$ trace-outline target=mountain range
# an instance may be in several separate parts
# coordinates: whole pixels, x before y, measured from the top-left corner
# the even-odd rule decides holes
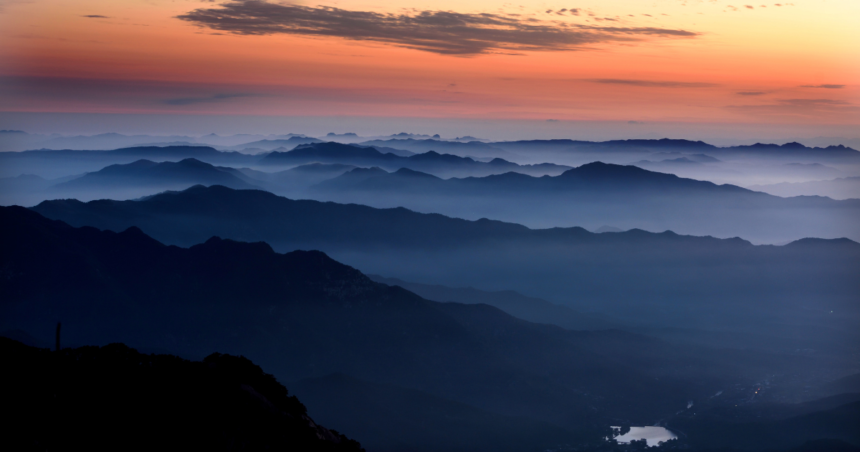
[[[117,190],[143,190],[147,193],[173,189],[183,189],[191,185],[221,185],[238,189],[248,189],[256,187],[235,176],[233,168],[219,168],[191,157],[177,162],[154,162],[147,160],[139,160],[132,163],[112,165],[95,172],[88,173],[80,177],[51,186],[51,190],[59,192],[92,191],[99,193],[109,192],[113,193]]]
[[[616,162],[611,155],[629,157],[668,152],[678,152],[686,154],[704,154],[720,160],[742,160],[757,159],[790,161],[860,163],[860,151],[841,145],[834,145],[823,147],[808,147],[795,142],[780,145],[759,143],[751,145],[743,145],[720,147],[700,141],[663,138],[665,139],[643,139],[613,140],[598,142],[565,139],[547,140],[529,140],[487,143],[493,147],[508,151],[525,157],[555,161],[560,158],[565,161],[571,158],[597,159]]]
[[[246,356],[284,382],[304,380],[302,393],[321,395],[330,387],[335,396],[347,386],[364,386],[348,400],[369,400],[392,411],[403,397],[419,402],[410,411],[396,410],[400,423],[419,431],[422,422],[446,428],[435,436],[445,450],[473,450],[468,440],[451,440],[463,426],[445,419],[455,410],[488,433],[504,429],[509,448],[542,449],[568,444],[601,442],[612,422],[652,422],[688,405],[688,400],[704,399],[721,387],[737,383],[748,385],[771,372],[795,372],[801,381],[821,372],[818,358],[673,344],[621,331],[575,331],[518,320],[490,306],[431,302],[398,287],[375,283],[355,269],[338,263],[319,251],[296,251],[279,255],[264,243],[245,243],[215,238],[189,248],[162,245],[135,227],[118,233],[86,227],[75,228],[20,207],[0,208],[0,260],[5,276],[0,283],[0,330],[25,330],[44,341],[52,335],[57,320],[62,320],[64,343],[101,345],[119,341],[147,350],[163,350],[196,360],[212,351]],[[360,429],[364,410],[326,412],[324,402],[311,415],[336,421],[365,435],[367,444],[397,444],[420,451],[422,436],[386,435],[385,430]],[[325,423],[350,437],[365,441],[337,423]],[[352,385],[350,377],[367,383]],[[385,411],[371,406],[370,414]]]
[[[177,161],[192,158],[212,164],[220,165],[243,166],[252,165],[261,157],[242,153],[220,151],[208,146],[189,146],[145,146],[117,149],[105,151],[69,150],[39,150],[19,152],[0,152],[0,177],[14,177],[23,174],[34,174],[49,179],[96,171],[110,165],[131,163],[142,159],[154,161]]]
[[[301,145],[288,152],[271,152],[260,161],[260,165],[297,165],[315,162],[347,164],[368,167],[380,167],[392,170],[403,168],[430,173],[440,177],[471,176],[482,176],[514,171],[523,174],[540,175],[557,175],[571,168],[564,166],[546,163],[533,165],[520,165],[496,157],[488,162],[477,161],[471,158],[447,154],[441,154],[434,151],[404,156],[381,152],[375,148],[329,142],[309,145]]]
[[[365,141],[358,144],[366,146],[375,146],[387,147],[406,150],[415,153],[424,153],[432,151],[465,157],[480,158],[512,158],[517,156],[502,148],[497,147],[490,143],[486,143],[479,141],[462,142],[458,141],[447,141],[439,139],[429,138],[392,138],[394,139],[373,140]]]
[[[0,150],[43,149],[0,153],[0,357],[7,367],[8,390],[0,402],[14,417],[1,443],[11,449],[130,448],[346,450],[376,452],[580,451],[599,452],[643,450],[645,441],[621,445],[612,440],[635,426],[667,427],[677,438],[654,450],[701,452],[858,452],[860,414],[860,279],[860,198],[849,195],[860,171],[859,152],[846,146],[809,147],[798,143],[718,146],[695,140],[500,140],[408,134],[364,138],[355,133],[206,136],[49,136],[2,130]]]
[[[777,196],[787,197],[807,195],[815,195],[839,200],[848,199],[860,199],[860,177],[846,177],[829,180],[823,180],[791,183],[785,182],[774,184],[754,185],[748,186],[749,189],[768,193]]]
[[[839,201],[818,197],[782,198],[729,185],[721,185],[633,167],[595,162],[566,171],[555,177],[536,177],[515,173],[476,177],[443,179],[405,169],[394,172],[355,170],[312,187],[308,193],[316,199],[384,207],[402,206],[419,211],[430,212],[471,219],[486,217],[543,228],[564,225],[576,225],[591,229],[610,224],[623,229],[670,230],[685,234],[731,237],[739,236],[758,243],[783,243],[805,237],[835,238],[844,237],[860,240],[860,231],[850,226],[860,219],[860,200]]]
[[[267,139],[254,141],[233,146],[230,148],[238,151],[251,149],[263,151],[272,151],[278,149],[292,149],[300,145],[315,143],[323,143],[324,141],[316,138],[301,136],[291,136],[293,137],[278,139]]]
[[[418,283],[493,290],[512,290],[587,313],[608,316],[612,321],[653,329],[666,337],[705,343],[785,350],[816,348],[821,356],[838,356],[860,342],[852,325],[860,316],[854,295],[858,287],[853,269],[860,265],[860,245],[849,240],[804,239],[785,246],[757,246],[740,239],[721,239],[634,230],[597,234],[581,228],[530,229],[521,225],[485,219],[470,221],[433,214],[422,214],[401,208],[379,209],[358,205],[287,199],[262,191],[200,186],[180,192],[163,193],[137,201],[93,201],[57,200],[42,203],[32,209],[47,217],[77,225],[119,231],[135,226],[167,244],[190,246],[214,236],[246,241],[265,241],[279,251],[317,249],[368,272]]]

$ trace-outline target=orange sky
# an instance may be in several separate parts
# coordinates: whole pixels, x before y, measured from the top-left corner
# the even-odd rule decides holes
[[[743,3],[720,0],[616,0],[553,1],[522,4],[482,0],[440,1],[234,2],[143,0],[0,0],[0,111],[86,112],[447,117],[520,119],[860,124],[860,2],[853,0],[796,0],[790,3]],[[416,20],[422,13],[430,18],[424,22]]]

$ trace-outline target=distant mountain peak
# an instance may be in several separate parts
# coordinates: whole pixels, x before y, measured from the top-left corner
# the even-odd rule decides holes
[[[192,157],[178,161],[178,163],[188,166],[205,167],[213,167],[215,166]]]
[[[786,143],[781,146],[781,147],[789,149],[804,149],[808,148],[804,145],[800,143],[796,142],[789,142],[791,143]]]
[[[262,242],[242,242],[229,239],[223,239],[217,236],[213,236],[202,244],[193,246],[192,248],[206,248],[210,250],[228,250],[232,254],[241,253],[249,255],[272,255],[276,254],[274,250],[268,243]]]
[[[566,171],[558,177],[586,176],[595,177],[620,176],[629,176],[633,175],[640,176],[651,174],[658,175],[665,175],[662,173],[657,173],[634,166],[630,165],[622,165],[594,161]]]
[[[437,177],[430,174],[403,167],[391,174],[395,174],[399,176],[413,177],[417,177],[429,179],[437,179],[442,180]]]
[[[856,248],[860,247],[860,243],[854,241],[847,238],[839,238],[829,239],[809,237],[793,241],[783,246],[796,248],[807,247],[819,247],[823,246],[842,247],[849,247]]]
[[[362,175],[389,174],[388,172],[378,167],[374,166],[369,168],[355,168],[344,174]]]

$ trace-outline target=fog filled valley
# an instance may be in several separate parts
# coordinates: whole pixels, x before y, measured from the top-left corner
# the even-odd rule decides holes
[[[6,440],[17,448],[55,448],[70,427],[43,413],[64,410],[62,403],[86,403],[86,393],[102,410],[123,412],[109,397],[136,385],[149,389],[128,399],[148,407],[191,406],[185,415],[209,419],[208,439],[186,447],[221,448],[213,436],[254,449],[289,447],[278,431],[290,432],[301,450],[434,451],[605,451],[645,449],[701,451],[856,451],[860,440],[860,152],[844,145],[812,146],[796,143],[719,146],[700,141],[660,139],[593,141],[570,139],[512,141],[404,133],[382,136],[331,133],[327,135],[43,135],[4,130],[0,136],[0,348],[7,363],[29,370],[13,380],[30,393],[50,385],[55,396],[8,396],[7,405],[56,431],[34,446],[24,430]],[[113,426],[117,442],[134,433],[105,416],[98,421]],[[645,440],[642,427],[659,428],[660,440]]]

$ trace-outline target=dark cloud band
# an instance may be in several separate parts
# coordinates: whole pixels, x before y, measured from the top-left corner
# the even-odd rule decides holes
[[[574,25],[492,14],[467,14],[444,11],[423,11],[412,15],[354,11],[350,11],[332,7],[310,7],[287,4],[276,4],[258,0],[243,0],[226,3],[215,8],[201,8],[176,17],[182,20],[215,30],[247,35],[290,34],[335,37],[353,40],[377,42],[441,54],[472,55],[502,50],[527,51],[577,50],[589,45],[608,42],[631,41],[658,38],[695,38],[699,33],[681,30],[647,27],[603,27]]]
[[[656,81],[627,79],[587,79],[586,81],[594,83],[626,85],[644,87],[678,88],[707,88],[720,86],[712,83],[692,82],[668,81]]]
[[[801,85],[802,88],[812,88],[833,89],[841,89],[845,87],[845,85],[839,84],[821,84],[819,85]]]
[[[168,105],[188,105],[202,103],[218,102],[240,97],[255,97],[255,94],[243,93],[219,93],[214,95],[199,97],[188,97],[172,98],[164,100],[164,103]]]

